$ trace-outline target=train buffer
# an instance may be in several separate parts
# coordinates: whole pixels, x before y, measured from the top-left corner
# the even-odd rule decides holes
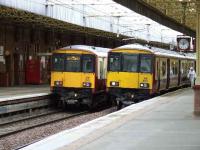
[[[186,89],[182,89],[145,101],[127,107],[118,111],[92,121],[86,123],[74,128],[58,133],[33,144],[23,148],[23,150],[34,149],[40,150],[41,149],[63,149],[96,150],[103,150],[108,149],[123,150],[134,149],[147,150],[163,149],[167,150],[188,149],[200,149],[200,145],[199,141],[200,137],[199,130],[200,132],[200,119],[193,115],[193,98],[194,94],[192,89],[188,88]]]

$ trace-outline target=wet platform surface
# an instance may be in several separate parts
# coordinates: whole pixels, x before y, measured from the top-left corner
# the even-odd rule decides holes
[[[6,99],[15,99],[17,97],[24,97],[35,96],[33,95],[37,96],[38,94],[40,95],[44,95],[50,93],[50,86],[48,85],[25,85],[27,86],[11,87],[0,87],[0,101]]]
[[[193,108],[194,94],[192,89],[188,88],[189,89],[183,89],[154,98],[150,100],[139,103],[135,105],[132,105],[121,110],[82,125],[73,129],[67,130],[52,136],[48,137],[43,140],[24,148],[25,149],[48,149],[71,150],[75,149],[82,150],[143,150],[200,150],[200,117],[195,117],[193,114]]]

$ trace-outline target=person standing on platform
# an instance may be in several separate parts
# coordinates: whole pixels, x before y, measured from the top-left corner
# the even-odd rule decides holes
[[[193,67],[190,67],[190,69],[187,77],[189,78],[191,85],[192,88],[195,84],[196,74],[196,73]]]

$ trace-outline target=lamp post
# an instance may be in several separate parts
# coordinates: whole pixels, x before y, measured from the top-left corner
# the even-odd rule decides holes
[[[149,43],[150,39],[150,25],[152,24],[146,24],[147,32],[147,40]]]

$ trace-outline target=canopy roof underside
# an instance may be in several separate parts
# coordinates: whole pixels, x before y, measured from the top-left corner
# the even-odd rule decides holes
[[[196,0],[142,0],[146,3],[150,5],[150,6],[155,8],[165,15],[171,18],[184,25],[185,25],[193,30],[197,29],[196,28]]]

